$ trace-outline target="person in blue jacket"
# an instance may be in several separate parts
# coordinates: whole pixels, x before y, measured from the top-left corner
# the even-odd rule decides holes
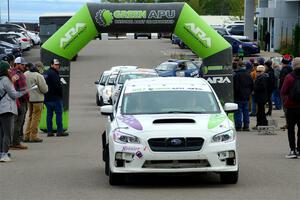
[[[56,136],[68,136],[68,133],[64,133],[63,128],[62,120],[63,106],[63,95],[62,84],[60,80],[59,71],[60,67],[60,63],[58,59],[53,59],[51,62],[51,67],[44,74],[45,79],[48,86],[48,91],[45,95],[45,102],[44,100],[47,110],[47,115],[46,119],[47,123],[47,133],[48,137],[50,137],[54,136],[52,124],[53,112],[55,112],[56,116],[57,133]]]

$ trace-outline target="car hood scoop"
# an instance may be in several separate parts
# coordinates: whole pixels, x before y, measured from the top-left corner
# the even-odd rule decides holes
[[[172,123],[170,124],[175,123],[195,123],[195,120],[194,119],[184,118],[168,118],[164,119],[157,119],[153,121],[153,124],[168,124]]]

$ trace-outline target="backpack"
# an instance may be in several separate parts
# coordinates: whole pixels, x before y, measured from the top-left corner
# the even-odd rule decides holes
[[[291,89],[290,92],[290,96],[292,100],[296,102],[300,102],[300,76],[297,76],[293,73],[290,74],[294,77],[294,80],[295,78],[294,84]]]

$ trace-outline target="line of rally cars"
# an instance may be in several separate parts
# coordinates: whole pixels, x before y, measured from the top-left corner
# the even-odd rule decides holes
[[[172,59],[164,62],[157,66],[153,69],[144,69],[137,66],[114,66],[109,70],[105,71],[101,74],[99,79],[95,83],[97,88],[96,95],[96,104],[99,106],[107,105],[108,104],[112,104],[117,97],[120,90],[122,86],[127,79],[131,79],[160,76],[165,77],[196,77],[194,78],[202,77],[202,73],[201,68],[199,64],[193,61],[187,60],[178,60]]]
[[[215,172],[220,175],[221,183],[232,184],[237,183],[239,173],[236,138],[236,133],[233,122],[226,115],[237,110],[237,105],[233,103],[226,103],[222,105],[210,84],[202,78],[187,78],[191,77],[201,77],[201,68],[191,61],[173,60],[161,64],[154,69],[143,69],[136,66],[119,66],[113,67],[108,71],[103,72],[99,80],[95,82],[97,86],[97,104],[101,106],[101,114],[108,115],[105,130],[102,134],[102,157],[105,164],[105,174],[109,176],[109,184],[114,185],[124,184],[129,174],[151,173],[160,174]]]

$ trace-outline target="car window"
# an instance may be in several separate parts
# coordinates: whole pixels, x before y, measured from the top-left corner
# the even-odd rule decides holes
[[[186,62],[187,69],[190,70],[196,70],[197,68],[197,67],[194,63],[190,62]]]
[[[113,76],[110,76],[107,82],[107,85],[114,85],[115,79],[116,79],[116,75],[111,75]]]
[[[175,70],[175,69],[177,65],[176,63],[163,63],[161,64],[155,68],[156,70],[161,71],[170,71]]]
[[[191,91],[173,90],[170,91],[154,91],[140,92],[126,93],[125,91],[122,101],[122,108],[121,110],[122,114],[153,114],[176,113],[217,113],[221,111],[214,96],[212,92],[200,91]]]

